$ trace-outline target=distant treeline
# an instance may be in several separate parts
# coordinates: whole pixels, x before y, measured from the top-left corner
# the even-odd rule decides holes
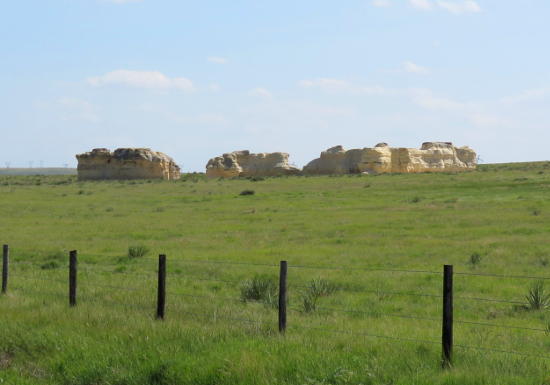
[[[77,173],[76,168],[0,168],[0,175],[22,175],[20,176],[29,175],[76,175]]]

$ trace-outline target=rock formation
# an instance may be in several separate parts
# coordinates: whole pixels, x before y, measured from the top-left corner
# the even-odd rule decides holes
[[[120,148],[111,153],[108,149],[100,148],[76,156],[78,163],[77,171],[79,180],[129,179],[158,179],[173,180],[180,178],[180,170],[172,158],[161,152],[156,152],[146,148]]]
[[[321,153],[320,158],[313,160],[304,167],[303,173],[311,175],[361,173],[408,173],[431,172],[458,171],[472,170],[476,168],[476,153],[468,147],[454,147],[450,142],[425,142],[420,149],[400,148],[391,148],[385,143],[378,144],[373,148],[354,149],[346,151],[340,146],[333,147]]]
[[[206,176],[215,177],[256,176],[274,176],[299,174],[301,170],[292,166],[288,163],[289,154],[280,152],[251,154],[248,150],[225,153],[221,156],[210,159],[206,167]]]

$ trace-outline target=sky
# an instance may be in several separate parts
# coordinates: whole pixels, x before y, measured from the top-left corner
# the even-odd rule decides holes
[[[302,0],[298,1],[236,0],[20,0],[0,2],[0,167],[76,166],[75,155],[95,148],[146,147],[171,155],[184,171],[204,171],[209,158],[244,148],[254,152],[288,152],[292,163],[301,167],[328,147],[364,148],[384,141],[395,147],[419,147],[424,141],[448,141],[474,148],[484,163],[550,160],[550,52],[548,48],[550,0]]]

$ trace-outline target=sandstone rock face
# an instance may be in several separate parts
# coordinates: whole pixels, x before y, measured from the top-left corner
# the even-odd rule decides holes
[[[303,173],[313,175],[360,173],[408,173],[431,172],[458,171],[472,170],[476,168],[476,153],[468,147],[454,147],[450,142],[425,142],[420,149],[400,148],[391,148],[385,143],[378,144],[373,148],[354,149],[346,151],[339,145],[321,153],[320,158],[314,160],[304,167]]]
[[[173,180],[180,178],[180,170],[172,158],[161,152],[156,152],[146,148],[120,148],[111,153],[108,149],[99,148],[76,156],[78,163],[77,171],[79,180],[133,179],[158,179]]]
[[[225,153],[221,156],[210,159],[206,166],[206,176],[215,177],[256,176],[268,176],[291,175],[297,174],[301,171],[288,163],[289,154],[280,152],[251,154],[248,150]]]

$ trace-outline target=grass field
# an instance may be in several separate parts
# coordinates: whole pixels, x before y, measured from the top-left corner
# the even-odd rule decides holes
[[[74,176],[0,176],[0,242],[11,245],[9,293],[0,298],[0,384],[122,385],[127,384],[336,384],[471,384],[550,385],[550,310],[530,308],[525,295],[541,280],[455,274],[455,320],[535,329],[527,330],[466,323],[456,323],[454,367],[446,371],[440,366],[442,264],[453,264],[456,273],[550,277],[550,162],[479,166],[479,171],[461,174],[440,174],[270,178],[263,180],[207,180],[199,175],[189,175],[176,182],[132,181],[110,182],[77,182]],[[242,294],[252,299],[251,290],[264,288],[267,293],[277,277],[279,260],[289,261],[289,327],[284,337],[277,332],[277,311],[268,294],[258,301],[241,301]],[[160,252],[168,255],[168,295],[165,321],[155,321],[156,257]],[[68,308],[67,279],[68,250],[79,250],[79,305]],[[520,353],[524,355],[468,348],[471,346]],[[465,298],[495,299],[519,303],[480,301]],[[374,270],[421,270],[427,273]],[[243,190],[254,190],[254,195],[239,195]],[[223,261],[239,262],[244,264],[209,263]],[[133,259],[128,256],[129,248],[135,250]]]
[[[74,168],[0,168],[0,176],[6,175],[7,176],[29,176],[44,175],[42,176],[51,175],[76,175],[78,171]]]

